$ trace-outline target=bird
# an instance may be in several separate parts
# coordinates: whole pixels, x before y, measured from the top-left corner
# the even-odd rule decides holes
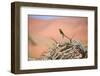
[[[72,38],[70,38],[64,34],[64,33],[60,27],[59,30],[59,31],[62,36],[63,39],[65,37],[71,41],[69,42],[72,42]]]
[[[59,29],[59,31],[62,36],[63,39],[65,35],[63,31],[61,30],[63,29]]]

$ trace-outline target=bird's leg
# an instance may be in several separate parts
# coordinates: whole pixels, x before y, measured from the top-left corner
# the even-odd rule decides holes
[[[70,43],[72,43],[72,37],[70,40]]]
[[[64,38],[64,34],[63,36],[62,34],[60,43],[62,43]]]

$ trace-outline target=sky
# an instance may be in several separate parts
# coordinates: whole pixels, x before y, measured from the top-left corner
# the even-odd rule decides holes
[[[37,15],[34,15],[36,16],[30,16],[34,19],[39,19],[48,20],[58,18],[57,16],[50,16],[44,15],[46,16],[39,15],[41,16]]]
[[[87,17],[78,17],[62,16],[53,16],[37,15],[29,15],[28,18],[28,31],[29,35],[31,38],[37,45],[32,45],[29,41],[29,46],[28,44],[29,48],[28,50],[29,54],[29,57],[36,57],[36,58],[40,57],[42,53],[47,51],[48,47],[52,46],[53,42],[51,39],[55,39],[56,41],[60,41],[61,39],[61,34],[59,33],[59,29],[62,29],[65,34],[69,37],[75,39],[73,40],[78,40],[82,42],[85,45],[87,45],[87,41],[88,43],[87,39],[88,35],[87,36],[88,30],[88,21]]]

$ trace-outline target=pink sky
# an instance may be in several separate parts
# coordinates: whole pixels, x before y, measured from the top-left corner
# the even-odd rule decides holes
[[[87,17],[66,17],[68,16],[64,17],[52,17],[52,15],[49,19],[49,16],[42,16],[38,17],[30,16],[28,18],[29,23],[28,21],[28,28],[30,37],[31,35],[32,40],[34,40],[37,44],[37,46],[34,46],[29,43],[29,57],[38,57],[45,51],[46,51],[49,46],[52,45],[52,40],[51,42],[50,38],[53,38],[58,41],[61,40],[61,36],[59,32],[59,28],[61,28],[66,35],[70,37],[73,37],[73,39],[78,40],[79,40],[84,44],[86,45],[87,43],[87,38],[88,34],[87,36],[88,30],[87,26],[88,24]]]

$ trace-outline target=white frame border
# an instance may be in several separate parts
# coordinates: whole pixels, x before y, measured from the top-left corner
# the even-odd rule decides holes
[[[94,14],[95,12],[91,10],[84,10],[68,9],[62,9],[48,8],[50,9],[46,8],[32,7],[21,7],[20,10],[20,25],[21,23],[20,28],[20,68],[21,70],[30,69],[36,69],[51,68],[69,67],[82,66],[88,66],[92,65],[90,66],[94,65],[94,49],[93,51],[94,47]],[[77,60],[79,59],[74,59],[74,61],[72,60],[58,60],[60,61],[56,60],[40,61],[28,61],[28,51],[27,53],[28,45],[27,47],[28,43],[28,28],[27,30],[28,26],[27,27],[28,23],[28,19],[27,16],[28,14],[43,15],[49,15],[64,16],[75,16],[88,17],[88,57],[87,59],[83,59],[79,60],[81,59]],[[74,62],[74,66],[73,64]]]

